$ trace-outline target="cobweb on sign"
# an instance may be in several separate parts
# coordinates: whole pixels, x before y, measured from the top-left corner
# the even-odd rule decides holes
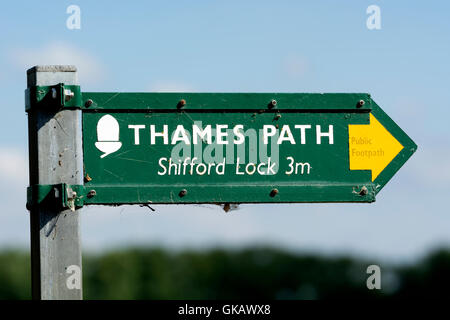
[[[229,203],[226,203],[222,204],[192,204],[193,206],[210,209],[213,210],[217,210],[217,206],[222,207],[223,211],[227,213],[231,211],[235,211],[240,210],[240,208],[239,204]],[[141,204],[138,206],[142,207],[146,207],[152,211],[152,212],[156,212],[156,209],[152,207],[148,204]]]

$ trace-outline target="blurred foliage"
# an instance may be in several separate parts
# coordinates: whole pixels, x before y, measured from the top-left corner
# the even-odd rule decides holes
[[[31,294],[30,258],[28,254],[21,251],[8,250],[0,253],[0,299],[29,299]]]
[[[366,286],[367,266],[376,262],[346,257],[337,258],[295,254],[273,248],[251,248],[243,250],[234,250],[184,251],[176,252],[159,249],[148,249],[140,248],[114,251],[99,255],[84,255],[83,262],[84,299],[321,299],[344,298],[400,298],[421,297],[425,298],[450,297],[447,289],[450,284],[450,251],[444,250],[437,251],[413,265],[391,267],[381,264],[382,290],[368,290]],[[0,253],[0,299],[30,299],[30,275],[29,256],[26,252],[10,250]]]

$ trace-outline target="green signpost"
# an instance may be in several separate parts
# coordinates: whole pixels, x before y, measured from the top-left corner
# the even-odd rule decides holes
[[[85,174],[88,178],[85,185],[89,197],[83,202],[90,204],[161,203],[250,203],[273,202],[372,202],[379,191],[416,149],[416,145],[376,104],[368,94],[271,94],[233,93],[83,93],[83,145]],[[372,129],[381,124],[382,130]]]
[[[30,183],[28,194],[28,207],[32,208],[48,201],[56,203],[62,208],[74,210],[82,206],[99,204],[114,205],[127,204],[242,203],[349,202],[373,202],[377,194],[416,150],[417,146],[384,112],[372,99],[369,94],[359,93],[325,94],[293,93],[103,93],[81,92],[79,85],[56,83],[50,85],[30,85],[27,91],[27,109],[28,113],[53,111],[56,118],[62,111],[75,110],[82,113],[81,136],[71,137],[82,144],[82,154],[73,154],[74,159],[83,159],[83,184],[65,181],[55,184]]]

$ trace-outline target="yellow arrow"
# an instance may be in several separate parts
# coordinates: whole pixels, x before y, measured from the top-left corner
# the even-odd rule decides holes
[[[381,124],[371,113],[370,116],[370,125],[349,125],[349,148],[350,170],[372,170],[372,180],[373,182],[384,169],[397,155],[403,148],[403,147]]]

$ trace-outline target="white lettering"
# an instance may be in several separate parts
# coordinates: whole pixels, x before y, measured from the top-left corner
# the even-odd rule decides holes
[[[145,128],[145,125],[128,125],[129,130],[130,129],[134,129],[134,143],[135,145],[139,145],[140,143],[140,139],[139,130]]]
[[[162,137],[164,142],[164,144],[168,144],[168,125],[163,125],[163,132],[159,133],[155,132],[155,125],[150,125],[151,144],[152,145],[156,144],[155,143],[156,137]]]
[[[316,142],[317,144],[321,144],[321,138],[324,137],[328,137],[329,139],[329,144],[334,144],[333,129],[333,125],[329,125],[329,131],[327,132],[321,132],[321,127],[320,125],[316,125]]]

